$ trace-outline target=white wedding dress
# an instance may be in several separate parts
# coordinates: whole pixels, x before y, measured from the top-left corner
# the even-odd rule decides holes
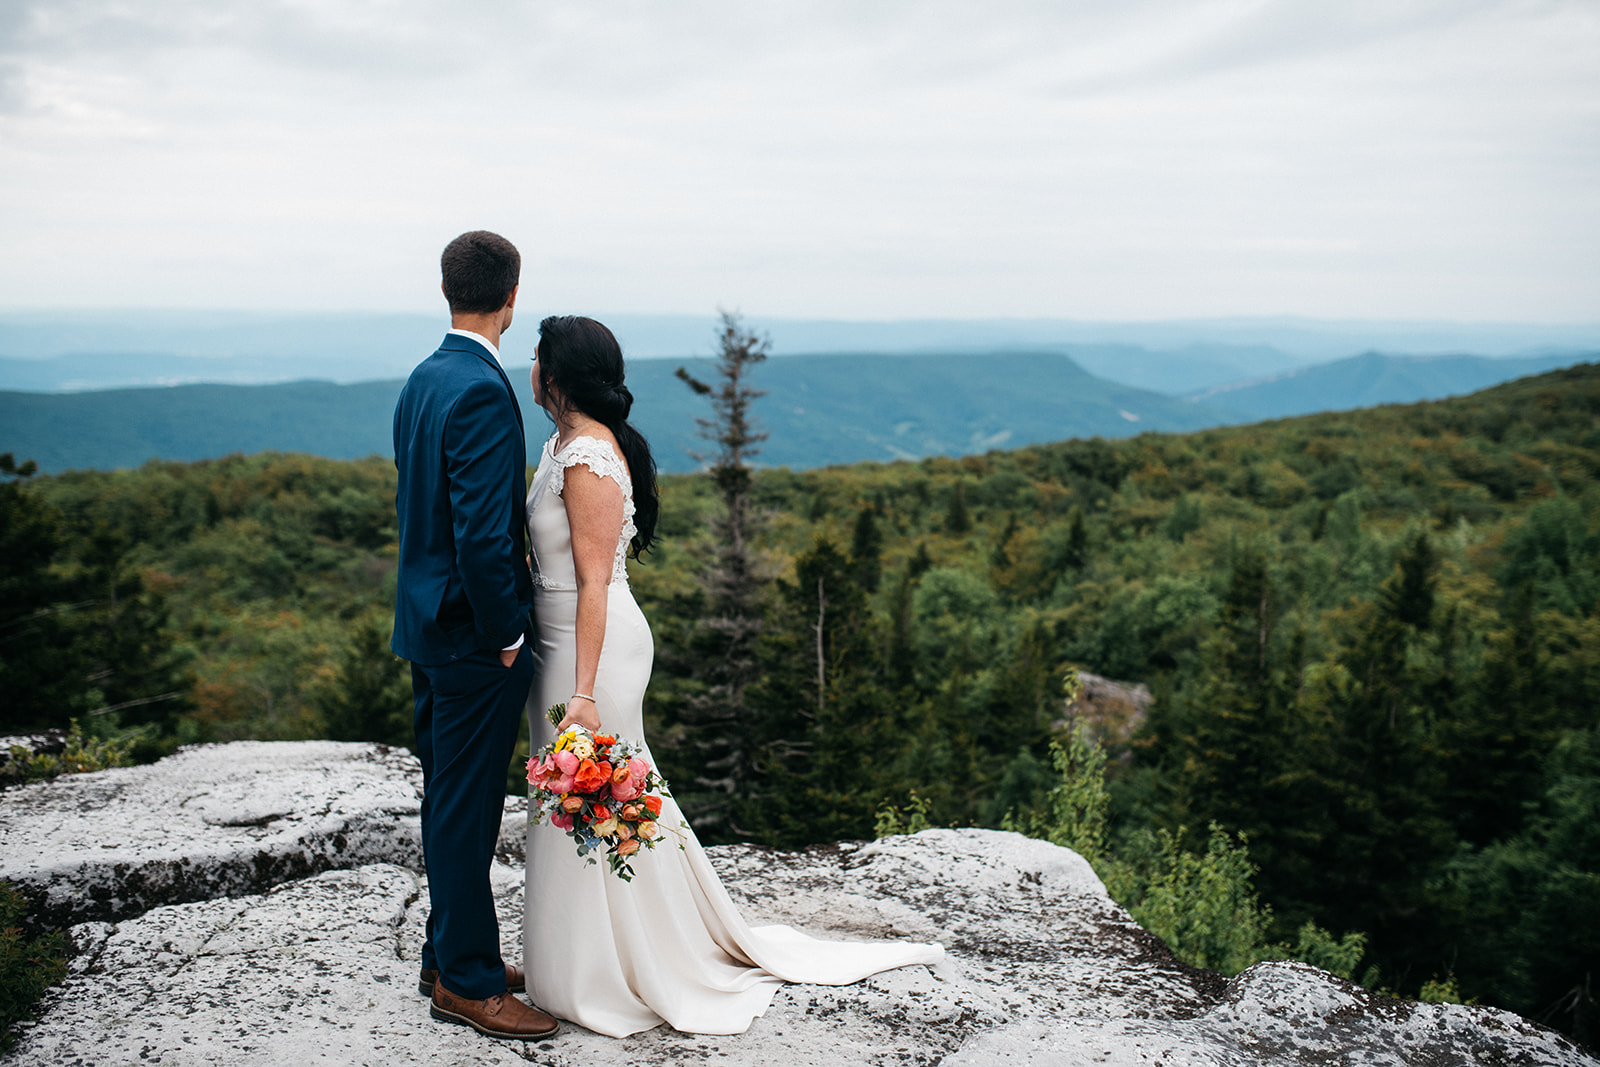
[[[577,856],[572,839],[547,822],[528,827],[524,951],[528,996],[541,1009],[594,1031],[619,1038],[666,1022],[679,1031],[709,1034],[741,1034],[764,1012],[782,981],[843,986],[892,967],[940,962],[942,946],[901,942],[852,943],[817,940],[787,926],[750,927],[741,918],[692,831],[664,832],[659,847],[635,854],[631,884],[611,874],[603,858],[592,866]],[[572,695],[575,678],[576,583],[567,516],[561,496],[566,468],[579,463],[623,487],[625,520],[616,551],[606,626],[594,694],[606,731],[644,742],[642,703],[654,656],[651,632],[628,587],[624,553],[635,531],[631,483],[626,466],[608,442],[580,436],[556,453],[554,435],[543,448],[526,507],[535,562],[538,639],[544,667],[527,706],[535,750],[554,736],[544,710]],[[659,821],[663,830],[680,827],[681,811],[666,797]]]

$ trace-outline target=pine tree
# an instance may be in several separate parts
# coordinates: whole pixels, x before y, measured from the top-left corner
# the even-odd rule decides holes
[[[944,525],[946,532],[955,535],[965,534],[970,528],[971,524],[965,499],[965,487],[963,482],[957,482],[950,495]]]
[[[866,506],[858,513],[852,537],[851,564],[854,570],[856,583],[867,593],[876,592],[880,581],[882,536],[876,521],[878,508],[874,506]]]
[[[369,613],[354,624],[332,681],[315,695],[315,702],[325,719],[329,739],[377,742],[407,748],[414,744],[413,704],[409,674],[404,662],[389,649],[389,636],[379,617]]]
[[[1191,699],[1193,709],[1186,728],[1183,788],[1187,820],[1199,824],[1215,821],[1234,829],[1255,833],[1263,812],[1277,737],[1271,737],[1269,678],[1272,618],[1272,589],[1263,554],[1257,549],[1235,550],[1218,625],[1202,650],[1199,684]]]
[[[751,369],[767,358],[769,341],[745,329],[738,314],[722,312],[714,384],[697,379],[681,366],[675,374],[698,395],[709,397],[715,417],[697,419],[701,436],[715,446],[714,452],[695,457],[705,462],[723,506],[713,523],[714,544],[711,557],[702,570],[705,611],[697,622],[689,651],[694,688],[685,694],[680,717],[685,730],[684,763],[693,768],[690,782],[679,785],[676,795],[703,838],[719,841],[745,835],[734,815],[737,802],[751,792],[757,772],[751,718],[746,690],[760,672],[756,646],[761,632],[766,579],[759,573],[752,538],[756,521],[751,505],[752,472],[750,462],[767,436],[756,427],[750,408],[764,392],[749,385]]]
[[[1067,568],[1075,570],[1080,569],[1087,563],[1089,556],[1089,544],[1081,507],[1074,508],[1066,542],[1062,554],[1061,562]]]
[[[1433,626],[1438,560],[1426,533],[1418,531],[1404,545],[1374,604],[1366,605],[1353,616],[1357,636],[1345,654],[1343,666],[1354,684],[1336,712],[1338,740],[1328,760],[1331,778],[1338,783],[1324,855],[1326,875],[1320,882],[1324,921],[1333,928],[1360,929],[1372,934],[1375,956],[1389,968],[1420,962],[1418,954],[1433,921],[1424,885],[1428,872],[1454,849],[1455,837],[1444,812],[1445,780],[1430,704],[1447,669],[1434,653]]]

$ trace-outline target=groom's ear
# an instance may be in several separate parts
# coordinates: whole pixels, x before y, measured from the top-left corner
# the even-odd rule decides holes
[[[501,332],[508,330],[514,318],[514,306],[519,286],[514,285],[501,312]]]

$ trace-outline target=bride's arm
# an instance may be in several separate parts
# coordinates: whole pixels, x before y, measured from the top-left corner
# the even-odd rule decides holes
[[[561,496],[568,516],[577,587],[576,628],[576,676],[574,693],[592,697],[605,633],[609,593],[616,550],[624,521],[624,499],[622,490],[615,480],[594,474],[587,465],[575,464],[566,470]],[[590,699],[568,700],[567,714],[557,731],[574,722],[594,731],[601,727],[599,710]]]

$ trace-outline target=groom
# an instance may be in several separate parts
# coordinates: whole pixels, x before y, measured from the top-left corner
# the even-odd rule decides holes
[[[499,338],[512,322],[521,258],[509,241],[488,231],[473,231],[454,239],[442,254],[442,289],[451,311],[452,327],[437,351],[414,370],[400,394],[394,417],[394,448],[398,473],[399,565],[393,651],[412,663],[417,751],[424,773],[421,827],[431,906],[422,952],[420,990],[431,997],[430,1013],[436,1019],[468,1025],[489,1036],[527,1040],[551,1035],[559,1028],[554,1019],[510,995],[524,988],[522,968],[503,963],[489,874],[503,810],[506,774],[538,661],[531,648],[533,598],[523,514],[526,450],[520,407],[498,359]]]

